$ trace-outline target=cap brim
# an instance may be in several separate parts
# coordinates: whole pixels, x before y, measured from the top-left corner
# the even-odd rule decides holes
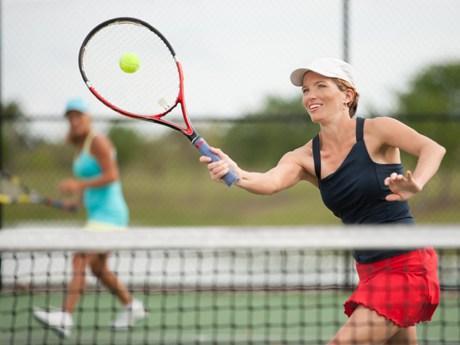
[[[296,86],[300,86],[299,87],[303,85],[303,80],[305,73],[307,73],[309,70],[305,68],[300,68],[293,71],[290,76],[291,83]]]
[[[79,109],[68,109],[70,110],[66,110],[64,114],[64,116],[66,116],[70,113],[78,113],[82,115],[88,113],[85,111],[83,111]]]
[[[300,68],[295,70],[291,73],[290,79],[293,85],[300,87],[303,86],[303,82],[305,74],[308,72],[314,72],[329,78],[336,78],[344,80],[351,84],[356,90],[356,86],[355,84],[350,78],[346,78],[342,76],[340,76],[334,75],[330,73],[326,73],[323,71],[317,69],[309,68]]]

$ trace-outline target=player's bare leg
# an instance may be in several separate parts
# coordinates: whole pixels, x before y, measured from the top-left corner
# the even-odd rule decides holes
[[[112,323],[112,328],[116,330],[124,330],[134,325],[136,321],[140,320],[146,317],[147,314],[141,301],[134,299],[126,287],[113,271],[111,271],[108,265],[108,253],[102,254],[92,254],[89,260],[89,265],[93,274],[115,295],[116,295],[123,305],[123,309],[118,314],[116,318]]]
[[[94,254],[90,256],[89,263],[92,272],[111,292],[117,296],[123,305],[129,305],[132,301],[132,297],[127,288],[109,268],[108,265],[108,254]]]
[[[351,316],[328,344],[329,345],[381,345],[385,344],[398,345],[417,345],[415,327],[405,329],[397,326],[392,322],[372,310],[359,305]]]
[[[417,339],[416,328],[417,327],[414,326],[406,328],[401,328],[392,338],[387,341],[387,345],[417,345]]]
[[[73,269],[72,274],[72,278],[68,284],[67,289],[67,293],[65,298],[63,310],[71,314],[73,312],[75,307],[78,302],[81,295],[84,292],[86,283],[86,274],[85,270],[89,259],[89,255],[84,253],[77,253],[73,255],[72,265]]]

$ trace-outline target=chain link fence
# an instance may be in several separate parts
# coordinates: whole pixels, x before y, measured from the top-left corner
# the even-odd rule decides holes
[[[116,145],[124,190],[130,207],[132,224],[141,225],[274,225],[333,224],[339,221],[323,206],[318,190],[307,183],[302,183],[287,191],[268,197],[253,195],[238,189],[215,184],[208,177],[207,170],[198,161],[198,153],[182,135],[168,132],[160,133],[153,128],[136,129],[137,122],[132,120],[113,122],[101,121],[96,116],[95,127],[107,133]],[[422,118],[414,116],[403,121],[441,142],[449,143],[449,135],[454,137],[448,148],[449,152],[439,173],[426,187],[424,191],[411,200],[412,209],[419,223],[455,223],[459,221],[458,210],[460,206],[460,183],[458,159],[453,159],[460,151],[456,138],[460,130],[460,123],[457,119],[442,121],[434,117]],[[69,176],[75,150],[62,140],[51,141],[23,134],[9,139],[4,164],[9,170],[13,171],[29,185],[41,192],[56,198],[60,197],[56,187],[59,181]],[[227,134],[234,128],[241,132],[266,133],[276,132],[279,136],[268,139],[275,148],[286,147],[283,139],[303,131],[306,138],[313,136],[316,130],[314,126],[305,124],[305,120],[301,117],[286,122],[282,117],[273,119],[212,121],[203,119],[196,126],[210,142],[225,149],[230,155],[240,157],[240,166],[258,171],[267,170],[277,162],[277,153],[260,153],[272,146],[265,142],[251,146],[245,140],[243,146],[228,139]],[[9,223],[47,221],[71,222],[84,220],[84,213],[69,214],[35,205],[12,205],[4,208],[5,221]],[[49,128],[66,128],[63,120],[32,121],[7,123],[7,126],[25,129],[29,126],[45,126]],[[416,161],[405,155],[403,160],[407,168],[413,169]]]
[[[262,171],[271,168],[285,151],[302,145],[316,134],[317,128],[292,103],[300,102],[299,91],[289,83],[289,73],[316,57],[329,56],[348,58],[357,70],[360,95],[359,116],[393,115],[447,147],[448,153],[439,174],[410,202],[418,223],[458,223],[460,204],[459,147],[457,138],[460,128],[460,73],[447,73],[447,80],[434,75],[436,88],[423,95],[423,108],[409,107],[408,96],[421,94],[418,76],[429,74],[431,66],[460,66],[460,25],[458,19],[460,3],[455,0],[405,2],[394,0],[387,1],[341,0],[314,1],[297,0],[175,1],[3,0],[1,40],[2,80],[1,90],[2,112],[2,165],[38,191],[60,198],[56,185],[62,179],[70,176],[74,149],[64,142],[67,125],[62,115],[64,104],[69,97],[82,96],[89,101],[96,129],[109,135],[117,147],[123,186],[131,213],[131,223],[137,225],[278,225],[334,224],[339,222],[323,205],[318,190],[306,183],[271,197],[261,197],[211,182],[193,147],[180,135],[110,113],[89,94],[80,77],[77,65],[77,53],[84,36],[97,24],[109,18],[120,16],[138,17],[159,28],[172,42],[184,65],[186,101],[194,124],[212,145],[220,146],[246,168]],[[3,221],[5,225],[42,222],[75,223],[85,219],[84,213],[68,214],[38,206],[3,206]],[[407,168],[415,168],[413,158],[403,156]]]

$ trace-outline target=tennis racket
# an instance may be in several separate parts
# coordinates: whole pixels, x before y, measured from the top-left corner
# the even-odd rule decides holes
[[[79,68],[85,84],[96,98],[108,107],[121,114],[133,118],[152,122],[169,127],[184,134],[198,150],[202,154],[217,162],[220,158],[211,151],[207,143],[192,126],[187,113],[184,98],[184,79],[181,63],[177,60],[175,52],[171,45],[159,31],[146,22],[134,18],[122,17],[108,20],[98,25],[85,37],[79,52]],[[140,62],[138,70],[133,73],[126,73],[119,67],[119,59],[126,53],[136,56]],[[171,121],[164,118],[179,105],[182,113],[182,122]],[[236,174],[231,171],[222,178],[229,187],[239,179]]]
[[[0,204],[40,204],[59,209],[71,212],[75,212],[79,209],[76,206],[67,204],[62,201],[46,197],[31,189],[27,186],[17,177],[5,171],[0,171]]]

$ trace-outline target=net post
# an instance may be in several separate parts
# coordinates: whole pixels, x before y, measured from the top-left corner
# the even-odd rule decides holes
[[[350,29],[349,31],[350,15],[350,0],[343,0],[343,20],[342,24],[343,46],[343,60],[347,62],[350,62],[349,43]]]
[[[3,144],[4,140],[3,131],[3,125],[4,115],[3,108],[4,110],[2,87],[2,55],[3,51],[1,43],[3,39],[2,35],[3,31],[2,25],[3,27],[3,2],[4,1],[0,0],[0,170],[4,169],[3,168],[3,154],[4,148]],[[3,289],[2,270],[2,260],[0,255],[0,291],[4,290]],[[0,203],[0,232],[3,227],[3,207]]]

